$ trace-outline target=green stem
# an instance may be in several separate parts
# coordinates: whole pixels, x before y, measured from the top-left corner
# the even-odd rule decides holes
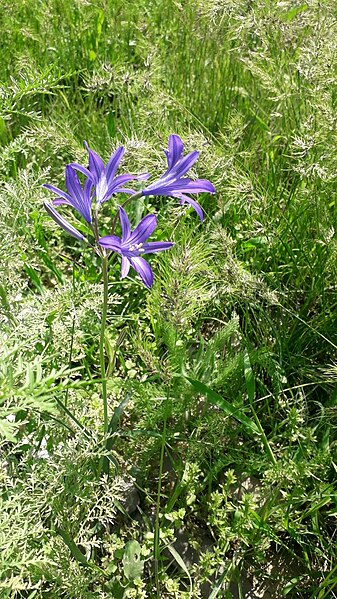
[[[157,598],[161,598],[159,582],[159,567],[160,545],[160,510],[161,494],[163,470],[164,457],[166,442],[167,419],[171,412],[170,393],[171,386],[170,388],[165,401],[165,408],[163,427],[159,470],[158,485],[156,507],[156,514],[154,536],[154,554],[155,576],[155,581],[157,593]]]
[[[74,338],[75,328],[75,312],[73,315],[72,322],[71,339],[69,355],[68,361],[69,367],[69,371],[71,368],[73,349]],[[72,281],[73,295],[75,295],[75,266],[73,261],[72,277]],[[69,387],[70,386],[67,386],[65,400],[65,406],[67,406],[68,401]]]
[[[67,407],[63,402],[56,397],[55,399],[57,403],[60,407],[75,423],[83,432],[87,438],[88,440],[93,439],[92,435],[88,431],[75,416]],[[66,424],[62,422],[62,424],[68,428]]]
[[[108,416],[107,393],[107,386],[105,366],[105,332],[107,315],[108,295],[108,259],[107,255],[102,255],[102,268],[104,291],[102,310],[101,324],[100,343],[100,363],[102,387],[103,412],[104,414],[104,436],[106,436],[108,431]]]
[[[142,198],[142,192],[138,192],[130,196],[125,200],[121,206],[122,207],[124,208],[127,204],[134,200],[139,199],[141,196]],[[119,213],[119,211],[117,211],[115,216],[112,222],[111,231],[111,235],[113,235],[115,230]]]
[[[92,230],[95,238],[96,243],[97,243],[99,238],[98,225],[98,209],[96,206],[96,210],[94,212],[94,217],[92,226]]]
[[[159,574],[160,536],[160,508],[161,492],[162,480],[163,468],[164,454],[166,442],[166,433],[167,417],[165,413],[162,437],[162,441],[160,458],[160,462],[158,484],[156,508],[155,530],[154,533],[154,553],[155,575],[155,580],[157,593],[157,597],[160,599]]]

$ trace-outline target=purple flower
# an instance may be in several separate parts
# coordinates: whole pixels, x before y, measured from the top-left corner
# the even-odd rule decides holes
[[[138,175],[125,174],[115,177],[119,164],[124,154],[124,147],[119,147],[109,160],[106,166],[104,164],[100,156],[90,148],[86,142],[84,142],[89,154],[89,167],[87,168],[77,163],[72,163],[71,166],[85,175],[94,184],[96,191],[96,203],[99,205],[110,199],[113,194],[121,192],[132,194],[136,192],[128,188],[122,186],[129,181],[137,179],[145,180],[150,176],[147,174]]]
[[[122,233],[122,237],[120,238],[114,235],[110,235],[100,238],[97,242],[104,248],[119,253],[122,257],[121,277],[123,278],[127,276],[131,265],[140,276],[145,286],[149,288],[153,285],[154,277],[151,267],[148,263],[142,256],[144,254],[154,253],[163,251],[172,247],[174,243],[168,242],[146,242],[154,230],[157,224],[157,219],[155,215],[151,214],[144,217],[133,232],[131,232],[130,222],[124,209],[120,207],[119,211]]]
[[[53,218],[55,222],[63,228],[67,233],[71,235],[77,239],[82,241],[86,241],[85,237],[76,229],[65,220],[50,203],[44,202],[44,206],[48,214]]]
[[[53,205],[69,205],[79,212],[88,223],[92,223],[91,200],[91,195],[92,181],[88,179],[85,183],[83,189],[77,175],[71,165],[66,165],[66,182],[67,192],[65,192],[52,185],[44,184],[44,187],[60,196],[53,201]]]
[[[197,193],[202,192],[215,193],[215,189],[211,182],[207,180],[201,179],[194,181],[192,179],[183,177],[196,161],[199,156],[199,152],[195,151],[190,153],[183,157],[184,146],[181,138],[177,135],[170,135],[168,145],[168,150],[165,150],[167,158],[168,168],[164,174],[156,181],[147,186],[142,192],[143,195],[157,195],[170,196],[178,198],[181,204],[188,203],[192,206],[199,216],[201,221],[203,220],[203,211],[196,201],[185,195],[185,193]]]
[[[85,183],[83,189],[74,169],[70,165],[66,165],[66,181],[67,193],[50,184],[45,184],[43,186],[59,196],[50,204],[44,201],[44,206],[49,215],[53,218],[55,222],[59,225],[68,233],[78,239],[86,241],[85,237],[62,217],[54,207],[60,205],[69,205],[79,212],[90,225],[92,221],[91,198],[92,181],[88,179]]]

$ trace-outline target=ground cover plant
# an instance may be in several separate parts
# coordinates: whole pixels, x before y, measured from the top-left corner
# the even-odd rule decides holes
[[[0,528],[0,598],[93,598],[284,597],[325,599],[336,596],[336,413],[337,409],[336,178],[337,17],[335,3],[210,0],[114,2],[85,0],[0,2],[2,36],[0,70],[0,441],[1,463]]]

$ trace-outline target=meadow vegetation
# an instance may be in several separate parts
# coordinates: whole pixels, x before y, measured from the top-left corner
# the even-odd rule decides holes
[[[0,598],[9,598],[237,598],[252,597],[327,599],[337,595],[336,525],[337,305],[337,197],[337,11],[335,2],[247,0],[0,0],[1,45],[0,54],[0,438],[1,464],[0,527]],[[44,210],[42,201],[51,199],[43,183],[64,187],[64,166],[72,161],[86,163],[85,139],[106,161],[120,144],[127,148],[122,166],[127,172],[161,174],[166,160],[162,150],[172,132],[184,139],[187,151],[201,151],[191,176],[211,180],[217,193],[198,196],[206,216],[203,224],[189,207],[167,197],[147,196],[127,209],[134,227],[148,211],[158,214],[157,239],[174,241],[173,250],[148,258],[156,274],[153,289],[147,290],[134,272],[121,281],[119,258],[110,262],[109,295],[105,342],[110,428],[109,442],[102,448],[103,423],[99,346],[102,295],[101,264],[92,251],[57,227]],[[101,224],[107,233],[119,200],[115,196],[104,205]],[[110,462],[109,473],[96,474],[103,453]],[[81,227],[73,212],[72,222]]]

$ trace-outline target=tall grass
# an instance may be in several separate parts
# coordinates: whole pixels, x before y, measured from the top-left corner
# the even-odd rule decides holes
[[[336,152],[337,28],[335,4],[223,0],[121,2],[1,0],[0,123],[0,314],[1,326],[0,381],[0,427],[3,468],[1,510],[4,553],[1,559],[0,587],[4,597],[216,597],[245,596],[247,584],[277,597],[334,598],[337,581],[334,522],[336,515],[336,362],[337,358],[336,229]],[[90,482],[90,465],[95,458],[100,429],[98,340],[101,287],[99,265],[87,250],[58,230],[42,210],[45,180],[61,186],[65,162],[85,161],[84,139],[106,159],[121,142],[126,146],[125,167],[131,171],[163,172],[164,156],[161,150],[172,131],[183,137],[188,150],[201,150],[192,175],[212,180],[218,194],[201,199],[207,217],[202,227],[190,210],[183,217],[175,200],[150,198],[129,213],[135,223],[148,206],[158,211],[161,238],[176,240],[173,252],[155,263],[157,282],[151,294],[140,288],[136,279],[120,282],[118,263],[111,267],[107,331],[109,408],[122,420],[112,450],[122,463],[119,475],[101,485]],[[124,546],[132,538],[140,542],[145,568],[140,581],[128,578],[123,560]],[[132,486],[139,497],[138,517],[124,499]],[[90,564],[78,564],[75,547],[57,532],[64,529]],[[182,529],[190,548],[186,553],[176,539]],[[116,204],[105,205],[105,227]],[[64,401],[79,422],[71,421],[63,409]],[[153,562],[153,533],[156,537],[156,569]],[[282,563],[282,572],[275,572],[274,562]],[[159,497],[156,531],[154,512]]]

